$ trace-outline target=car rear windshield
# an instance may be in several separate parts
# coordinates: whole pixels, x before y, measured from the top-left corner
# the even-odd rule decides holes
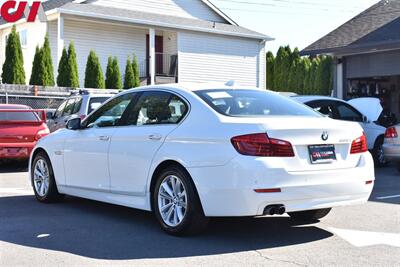
[[[260,116],[311,116],[318,117],[320,115],[311,109],[288,98],[269,91],[254,90],[240,89],[236,90],[230,89],[232,90],[208,90],[196,91],[194,92],[216,111],[221,114],[229,116],[247,117]]]
[[[40,120],[36,114],[36,113],[30,111],[10,112],[4,111],[0,109],[0,121],[30,121],[35,122]]]
[[[108,97],[91,97],[89,101],[89,107],[87,115],[91,113],[92,111],[96,109],[100,106],[107,100],[110,98]]]

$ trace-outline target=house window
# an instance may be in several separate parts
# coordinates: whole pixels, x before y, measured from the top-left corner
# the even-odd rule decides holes
[[[23,30],[19,32],[21,45],[23,47],[27,47],[27,30],[25,30],[27,29]]]

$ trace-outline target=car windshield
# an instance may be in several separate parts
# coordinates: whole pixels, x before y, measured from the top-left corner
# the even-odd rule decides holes
[[[89,114],[94,110],[101,106],[105,101],[109,99],[109,97],[91,97],[89,101],[89,107],[87,115],[88,114]]]
[[[216,111],[221,114],[229,116],[247,117],[262,116],[308,116],[319,117],[321,115],[311,109],[288,98],[269,91],[253,90],[242,89],[234,90],[208,90],[196,91],[194,92]]]
[[[11,112],[5,111],[0,109],[0,121],[30,121],[34,122],[39,121],[39,119],[35,112],[29,111],[25,111]]]

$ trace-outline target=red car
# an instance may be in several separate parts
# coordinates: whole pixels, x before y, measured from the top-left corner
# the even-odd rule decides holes
[[[46,124],[46,114],[44,110],[36,110],[24,105],[20,105],[0,104],[0,160],[7,159],[28,159],[32,150],[39,139],[49,134],[49,130]]]

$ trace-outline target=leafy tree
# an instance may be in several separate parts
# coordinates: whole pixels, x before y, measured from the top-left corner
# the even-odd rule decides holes
[[[134,76],[134,85],[133,87],[135,88],[140,86],[140,73],[138,61],[136,56],[134,53],[133,57],[132,68],[133,68]]]
[[[36,48],[33,62],[32,67],[31,75],[29,83],[31,85],[36,85],[40,84],[41,77],[40,68],[41,70],[42,58],[41,50],[38,45]]]
[[[55,85],[54,76],[54,71],[51,54],[51,50],[48,36],[46,34],[44,44],[42,48],[42,59],[41,57],[43,68],[43,77],[42,84],[40,85],[47,86],[53,86]]]
[[[275,89],[274,82],[274,70],[275,58],[273,54],[269,50],[266,57],[267,57],[266,62],[267,60],[266,73],[267,77],[266,78],[267,84],[267,88],[271,90]]]
[[[93,50],[91,50],[88,57],[86,66],[85,75],[85,88],[105,88],[105,83],[103,74],[99,59],[96,54]]]
[[[69,78],[68,59],[68,54],[66,49],[64,46],[62,53],[61,59],[60,59],[58,68],[57,85],[63,87],[69,87]]]
[[[68,86],[71,87],[75,88],[80,87],[78,69],[77,58],[75,50],[74,43],[72,42],[70,42],[68,52],[68,69],[69,73],[68,82]]]
[[[132,63],[129,57],[128,58],[126,62],[125,73],[124,80],[124,84],[123,88],[126,89],[134,88],[134,83],[135,83],[133,67]]]
[[[8,37],[6,45],[5,59],[2,70],[2,82],[8,84],[26,84],[25,78],[25,74],[23,57],[21,45],[19,35],[16,31],[16,26],[14,25],[11,32]]]

